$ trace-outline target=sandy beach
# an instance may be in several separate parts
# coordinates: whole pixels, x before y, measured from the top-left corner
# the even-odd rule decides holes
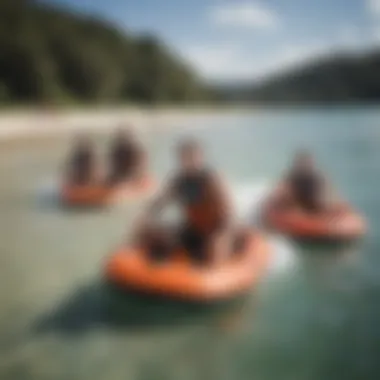
[[[207,121],[215,122],[220,118],[253,111],[248,108],[204,108],[200,107],[188,108],[160,108],[156,109],[140,108],[125,108],[118,108],[75,109],[71,110],[12,110],[0,112],[0,139],[7,139],[21,137],[34,137],[58,134],[64,134],[83,131],[96,132],[106,132],[111,128],[123,125],[138,129],[153,128],[157,130],[164,130],[174,128],[188,127],[194,124]]]

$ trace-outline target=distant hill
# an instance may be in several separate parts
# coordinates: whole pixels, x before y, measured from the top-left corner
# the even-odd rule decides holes
[[[130,102],[147,103],[200,101],[208,97],[209,93],[189,67],[170,51],[162,42],[151,36],[139,36],[131,35],[101,20],[50,6],[31,0],[0,0],[0,103],[12,103],[109,102]]]
[[[126,32],[103,20],[51,6],[36,0],[0,0],[0,104],[93,103],[131,103],[148,104],[198,102],[213,100],[278,104],[368,102],[380,101],[380,50],[359,55],[337,54],[272,77],[259,84],[249,83],[243,85],[225,86],[216,89],[202,82],[193,70],[161,41],[152,36],[139,36]]]
[[[326,58],[322,58],[317,61],[277,75],[257,84],[246,84],[242,86],[219,89],[226,100],[245,101],[253,101],[257,103],[280,103],[284,104],[311,103],[375,102],[380,100],[380,50],[359,54],[339,54]]]

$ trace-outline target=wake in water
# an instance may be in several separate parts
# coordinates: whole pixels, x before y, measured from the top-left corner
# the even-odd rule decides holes
[[[231,191],[238,215],[247,223],[254,225],[257,223],[261,207],[264,200],[268,195],[272,184],[268,181],[253,181],[248,183],[236,183],[231,186]],[[273,235],[267,236],[273,249],[274,258],[272,262],[271,271],[275,273],[281,271],[290,269],[294,266],[295,262],[294,250],[291,244],[284,237]],[[59,204],[59,181],[53,178],[49,178],[39,184],[36,189],[36,196],[37,200],[40,205],[51,206]],[[169,209],[162,218],[166,221],[173,223],[179,219],[178,209]],[[122,206],[122,203],[116,206]]]
[[[57,207],[60,203],[60,188],[59,181],[54,178],[47,178],[37,185],[34,190],[34,196],[38,205],[42,207]]]
[[[263,202],[268,195],[272,187],[270,182],[266,181],[252,181],[254,182],[246,183],[234,184],[231,189],[238,214],[245,222],[254,225],[257,223]],[[275,274],[292,269],[296,262],[295,253],[293,248],[289,241],[280,236],[272,235],[268,236],[273,252],[273,259],[271,267],[271,274]]]

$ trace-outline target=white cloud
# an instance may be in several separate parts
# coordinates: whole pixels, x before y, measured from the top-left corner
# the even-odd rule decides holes
[[[376,16],[380,16],[380,0],[367,0],[367,8],[370,14]]]
[[[347,25],[341,28],[338,34],[336,47],[341,50],[348,51],[352,53],[360,53],[379,46],[380,44],[380,22],[372,22],[369,27],[364,29],[353,25]]]
[[[248,45],[241,41],[218,44],[206,43],[202,45],[196,45],[183,50],[184,56],[200,73],[205,78],[216,81],[234,81],[257,80],[275,73],[287,70],[340,52],[349,54],[360,53],[380,43],[380,27],[371,29],[371,33],[351,24],[346,24],[337,29],[335,35],[331,35],[329,39],[319,39],[297,43],[285,43],[276,49],[268,49],[266,53],[256,54],[253,46]]]
[[[227,43],[216,45],[203,45],[190,47],[184,51],[184,56],[195,68],[199,70],[200,74],[204,77],[211,80],[236,79],[240,79],[252,76],[252,62],[245,55],[244,51],[238,45]]]
[[[334,44],[321,41],[315,41],[304,44],[292,44],[286,45],[278,51],[268,63],[263,67],[261,72],[257,73],[258,78],[264,77],[276,73],[288,70],[308,63],[331,55],[335,51]]]
[[[367,10],[367,11],[371,17],[371,32],[372,34],[370,38],[371,40],[372,45],[376,46],[380,44],[380,27],[379,23],[380,19],[380,0],[366,0]]]
[[[350,22],[337,27],[335,34],[330,35],[328,39],[317,39],[313,41],[295,42],[290,41],[274,48],[268,49],[263,55],[262,48],[260,54],[255,52],[254,46],[243,41],[225,42],[217,45],[205,42],[201,45],[196,45],[183,50],[185,57],[205,78],[216,81],[244,81],[255,80],[311,62],[336,53],[345,53],[349,54],[360,53],[374,46],[380,46],[380,0],[366,0],[367,9],[374,18],[370,29],[360,27]],[[280,26],[280,19],[273,11],[255,2],[248,2],[228,3],[222,0],[222,4],[212,7],[209,15],[212,22],[217,25],[262,29],[272,29]]]
[[[257,57],[251,49],[248,49],[241,45],[230,43],[226,43],[219,45],[206,45],[190,47],[184,51],[184,56],[200,73],[204,77],[210,80],[217,81],[234,81],[257,80],[276,72],[282,71],[322,56],[330,54],[332,50],[331,46],[317,42],[301,45],[287,45],[283,47],[276,52],[264,57]]]
[[[238,27],[260,29],[275,29],[280,23],[278,16],[270,9],[258,3],[250,2],[241,2],[243,3],[226,4],[216,5],[210,9],[210,18],[213,23],[220,26]]]
[[[330,51],[329,47],[322,43],[315,42],[302,45],[289,45],[280,50],[278,54],[278,61],[281,62],[281,66],[285,67],[289,67],[295,65],[317,58],[326,54]]]
[[[351,48],[356,48],[360,46],[363,42],[363,37],[362,33],[359,28],[353,25],[344,25],[340,30],[338,34],[338,43],[342,45],[342,47]]]
[[[380,43],[380,26],[377,26],[373,28],[373,44],[375,45],[379,45]]]

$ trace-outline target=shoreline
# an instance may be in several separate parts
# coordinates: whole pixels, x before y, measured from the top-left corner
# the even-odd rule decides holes
[[[196,124],[210,123],[222,121],[227,117],[254,115],[260,112],[266,113],[287,112],[296,110],[300,112],[316,111],[320,107],[301,107],[261,106],[257,104],[228,104],[223,106],[200,105],[176,107],[170,106],[153,108],[132,106],[85,108],[63,108],[42,110],[37,108],[16,108],[0,110],[0,142],[22,138],[32,138],[51,137],[84,132],[97,133],[106,133],[122,125],[129,126],[137,130],[155,130],[162,131],[174,129],[189,128]],[[341,110],[341,107],[325,107],[324,110]],[[379,105],[366,105],[371,109],[379,109]],[[352,105],[350,109],[356,109]]]
[[[190,126],[194,123],[209,121],[215,121],[226,116],[231,116],[255,112],[255,108],[234,107],[217,108],[219,107],[169,108],[150,109],[146,108],[127,108],[107,108],[67,110],[63,109],[53,110],[9,110],[0,112],[0,140],[5,140],[23,137],[34,137],[85,132],[105,133],[110,130],[122,125],[127,126],[129,125],[136,130],[147,129],[165,130]]]

